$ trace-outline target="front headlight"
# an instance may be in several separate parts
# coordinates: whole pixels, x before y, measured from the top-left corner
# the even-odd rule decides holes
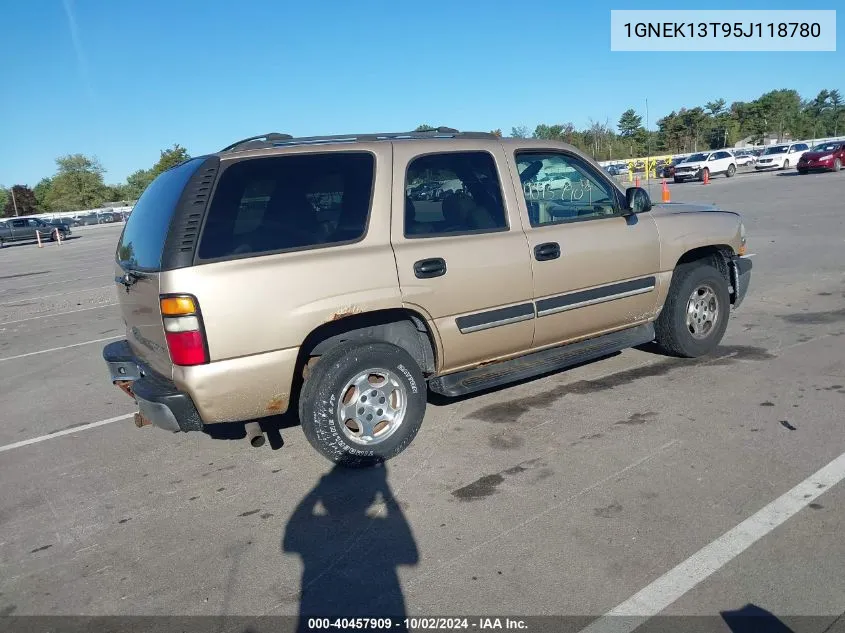
[[[817,160],[823,161],[827,160],[831,160],[833,158],[833,154],[830,154],[822,156]]]

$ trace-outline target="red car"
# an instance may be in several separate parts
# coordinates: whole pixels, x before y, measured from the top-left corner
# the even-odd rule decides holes
[[[797,165],[797,171],[802,174],[806,174],[808,171],[817,170],[830,170],[839,172],[845,162],[845,142],[828,142],[815,146],[801,156]]]

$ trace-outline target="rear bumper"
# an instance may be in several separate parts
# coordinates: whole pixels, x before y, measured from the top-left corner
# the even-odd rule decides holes
[[[203,431],[203,422],[190,396],[180,391],[172,381],[152,371],[137,358],[125,340],[109,343],[103,350],[103,357],[108,369],[111,381],[135,399],[138,405],[140,414],[157,427],[175,432]]]
[[[731,262],[731,269],[732,283],[734,287],[733,309],[738,308],[746,296],[750,284],[752,265],[752,261],[748,257],[736,256]]]

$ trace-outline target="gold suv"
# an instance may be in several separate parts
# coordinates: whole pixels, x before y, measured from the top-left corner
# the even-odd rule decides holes
[[[160,175],[142,194],[127,222],[116,251],[116,282],[127,338],[106,346],[103,353],[112,381],[137,401],[136,425],[213,433],[213,424],[234,423],[257,446],[276,415],[296,410],[307,439],[325,458],[349,466],[366,466],[396,456],[413,440],[424,418],[428,390],[453,397],[560,369],[652,341],[669,354],[693,358],[712,351],[723,337],[731,310],[744,299],[752,270],[740,215],[706,206],[652,204],[645,189],[621,189],[595,161],[567,144],[440,128],[430,132],[300,138],[274,133],[243,140],[217,153],[191,159]]]

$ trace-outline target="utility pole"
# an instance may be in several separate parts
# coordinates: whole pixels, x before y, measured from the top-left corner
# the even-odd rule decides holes
[[[14,191],[14,187],[13,185],[10,189],[10,193],[12,198],[14,208],[15,216],[18,217],[18,210],[16,204],[15,196]]]

